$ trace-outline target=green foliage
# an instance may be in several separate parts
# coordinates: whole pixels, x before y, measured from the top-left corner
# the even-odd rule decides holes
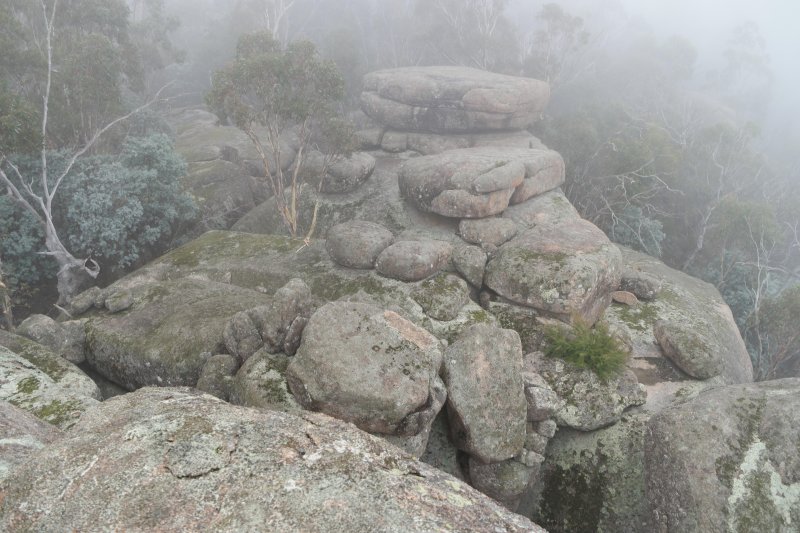
[[[779,295],[766,299],[760,310],[759,325],[761,326],[763,347],[762,360],[757,361],[756,369],[761,379],[773,379],[791,374],[792,367],[796,370],[800,369],[800,330],[797,323],[797,318],[800,314],[800,285],[796,285],[782,291]]]
[[[13,198],[6,196],[0,196],[0,257],[2,257],[5,280],[8,286],[16,290],[39,283],[42,279],[50,276],[55,273],[53,261],[46,257],[37,253],[44,249],[44,236],[40,222],[29,212],[14,202]]]
[[[97,157],[87,161],[65,182],[62,198],[63,227],[67,230],[66,240],[74,252],[83,256],[93,256],[102,263],[118,268],[128,267],[172,235],[177,227],[191,220],[196,215],[196,209],[191,199],[182,192],[179,180],[185,173],[186,165],[174,151],[170,139],[161,133],[142,138],[131,138],[125,143],[121,154],[115,158]]]
[[[607,325],[601,322],[592,327],[581,321],[576,321],[572,329],[568,330],[563,327],[553,326],[546,329],[545,334],[547,344],[545,352],[548,357],[562,358],[580,368],[591,370],[604,380],[622,372],[628,358],[625,348],[619,339],[610,333]]]

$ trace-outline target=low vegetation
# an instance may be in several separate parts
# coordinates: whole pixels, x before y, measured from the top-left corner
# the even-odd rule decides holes
[[[549,357],[555,357],[563,359],[580,368],[591,370],[603,380],[621,373],[628,358],[627,350],[621,341],[609,331],[608,325],[604,323],[599,323],[593,328],[584,322],[576,321],[572,329],[556,326],[549,327],[545,332],[546,344],[545,354]]]

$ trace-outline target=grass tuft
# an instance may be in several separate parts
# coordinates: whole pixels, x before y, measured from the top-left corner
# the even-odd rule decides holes
[[[593,328],[581,321],[576,321],[570,331],[566,328],[553,326],[546,329],[545,334],[547,342],[545,352],[548,357],[556,357],[567,361],[580,368],[592,370],[599,377],[604,380],[621,373],[625,367],[628,356],[627,350],[621,341],[609,332],[608,324],[599,323]]]

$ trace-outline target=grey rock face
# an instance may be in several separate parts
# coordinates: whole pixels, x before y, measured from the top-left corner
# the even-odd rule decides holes
[[[532,219],[533,227],[523,231],[501,247],[486,269],[485,284],[497,293],[512,302],[531,307],[565,321],[570,321],[577,317],[590,324],[594,324],[611,302],[610,294],[618,287],[622,261],[621,253],[596,226],[576,216],[564,216],[558,212],[546,213],[560,208],[549,199],[539,197],[529,201],[529,211],[526,215]],[[538,213],[537,205],[545,213]]]
[[[71,321],[59,323],[44,315],[31,315],[21,323],[17,329],[16,333],[32,340],[48,348],[73,363],[80,364],[85,360],[85,340],[84,321]]]
[[[675,323],[664,321],[657,321],[654,327],[654,335],[665,355],[682,370],[691,376],[698,379],[710,379],[720,374],[723,367],[722,355],[713,350],[713,345],[704,342],[703,338],[685,324]]]
[[[424,241],[398,241],[386,248],[378,257],[376,264],[376,270],[381,274],[390,278],[408,282],[422,280],[435,274],[446,267],[450,260],[452,253],[452,245],[443,241],[428,240]]]
[[[420,416],[434,401],[433,394],[442,360],[438,340],[426,331],[393,312],[368,304],[353,302],[331,302],[313,314],[305,330],[300,347],[288,366],[287,379],[292,393],[303,407],[352,422],[366,431],[384,434],[416,435],[432,422],[434,416]]]
[[[343,158],[334,162],[330,167],[321,187],[321,192],[326,193],[338,194],[350,192],[361,186],[371,175],[375,167],[375,159],[371,155],[361,152],[356,152],[347,158]]]
[[[424,155],[429,155],[441,153],[445,151],[484,146],[495,146],[534,149],[547,149],[540,140],[526,131],[511,130],[492,132],[460,134],[437,134],[425,132],[403,131],[388,131],[378,130],[380,136],[375,146],[378,146],[387,152],[402,152],[409,149]],[[374,135],[368,140],[375,140]]]
[[[517,235],[518,229],[516,225],[512,220],[504,218],[489,218],[474,220],[466,219],[461,221],[459,225],[459,233],[464,240],[470,243],[475,244],[480,246],[486,244],[498,247]]]
[[[457,447],[485,463],[504,461],[516,455],[521,451],[525,438],[526,407],[522,377],[522,352],[519,336],[515,331],[479,324],[466,329],[445,352],[444,377],[448,392],[447,406],[452,440]]]
[[[193,390],[145,389],[105,402],[63,439],[47,447],[17,469],[0,487],[0,529],[7,531],[46,530],[77,530],[244,531],[251,530],[328,532],[334,527],[351,532],[504,531],[508,532],[543,531],[528,520],[507,511],[473,489],[447,475],[414,460],[382,440],[359,431],[348,424],[322,415],[306,413],[301,416],[235,407]]]
[[[480,248],[476,246],[457,246],[453,254],[453,263],[456,269],[470,284],[479,289],[483,287],[483,280],[486,263],[488,259],[487,254]]]
[[[559,426],[564,426],[585,431],[591,431],[617,422],[627,407],[645,404],[646,398],[645,387],[639,384],[636,377],[631,371],[627,370],[619,376],[603,381],[591,370],[580,369],[560,359],[545,357],[540,351],[525,355],[525,371],[540,375],[558,396],[563,406],[555,412],[555,418]],[[535,398],[530,396],[529,401]]]
[[[347,267],[361,269],[370,269],[374,267],[380,253],[392,243],[394,239],[393,234],[381,225],[372,222],[362,221],[350,221],[335,226],[327,233],[326,248],[332,260],[341,265]]]
[[[194,386],[209,355],[224,352],[223,332],[228,321],[237,313],[269,302],[269,298],[260,293],[226,284],[194,279],[180,279],[175,281],[155,282],[144,282],[131,289],[135,302],[128,310],[119,313],[94,317],[87,324],[87,360],[101,375],[131,390],[151,384],[164,386],[176,384]]]
[[[314,303],[309,287],[302,280],[295,278],[276,291],[269,305],[260,306],[238,313],[226,324],[223,334],[224,341],[229,352],[237,356],[242,363],[264,346],[269,353],[276,353],[283,350],[287,336],[293,323],[296,329],[291,333],[295,338],[302,333],[301,322],[295,323],[298,317],[307,318],[311,314]],[[291,341],[291,348],[295,341]]]
[[[212,395],[225,401],[229,401],[233,383],[234,376],[239,368],[239,362],[237,358],[229,354],[218,354],[208,358],[202,370],[196,386],[197,389]]]
[[[800,401],[800,379],[786,379],[753,384],[725,386],[705,391],[686,403],[666,409],[649,420],[645,437],[646,492],[656,530],[698,532],[749,531],[793,531],[800,522],[800,456],[796,447],[800,439],[800,424],[796,424]]]
[[[60,438],[61,432],[54,426],[40,420],[30,413],[16,407],[5,401],[0,401],[0,483],[4,480],[13,468],[27,460],[31,454]]]
[[[535,149],[492,147],[479,147],[448,151],[440,154],[409,159],[398,171],[398,181],[402,196],[420,209],[448,217],[463,218],[483,218],[502,213],[514,196],[515,204],[560,186],[564,181],[563,166],[560,155],[552,151]],[[561,171],[551,171],[555,166]]]
[[[549,99],[549,85],[538,80],[505,76],[463,67],[436,66],[432,67],[413,67],[385,70],[369,73],[364,77],[361,104],[363,111],[379,123],[402,130],[416,130],[447,133],[511,129],[523,129],[537,119]]]
[[[286,378],[286,373],[290,358],[283,354],[272,354],[263,349],[255,354],[244,363],[236,374],[230,395],[231,403],[248,407],[295,412],[299,411],[300,407],[288,389]]]
[[[500,502],[511,510],[515,511],[524,492],[528,485],[530,480],[539,470],[539,463],[533,462],[531,466],[525,464],[516,459],[511,459],[497,463],[485,464],[470,457],[469,462],[469,478],[473,487],[485,494]]]
[[[630,268],[625,268],[621,276],[620,289],[632,293],[642,300],[649,301],[655,299],[658,294],[661,290],[663,285],[660,279],[646,272]]]
[[[26,358],[0,346],[0,400],[8,402],[61,429],[66,429],[74,425],[87,409],[98,403],[100,392],[96,385],[75,366],[51,353],[50,360],[54,365],[57,359],[73,368],[53,366],[38,366]],[[38,365],[43,365],[44,361],[40,360]]]
[[[412,294],[412,298],[420,305],[428,316],[440,321],[450,321],[456,319],[460,311],[469,301],[469,288],[466,282],[459,277],[451,274],[441,274],[433,278],[422,282],[419,288]]]

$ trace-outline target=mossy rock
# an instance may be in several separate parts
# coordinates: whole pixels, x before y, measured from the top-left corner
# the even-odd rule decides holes
[[[8,402],[61,429],[66,429],[74,425],[85,411],[98,403],[99,391],[95,385],[96,397],[86,396],[69,384],[70,380],[61,376],[61,383],[55,380],[27,359],[3,347],[0,347],[0,399]],[[80,383],[74,384],[79,387]]]
[[[87,323],[87,361],[103,376],[131,390],[148,385],[195,385],[210,353],[220,353],[224,350],[223,333],[225,324],[237,312],[268,303],[268,297],[257,292],[225,284],[186,278],[173,281],[142,283],[131,289],[134,302],[130,308],[119,313],[94,317]]]

